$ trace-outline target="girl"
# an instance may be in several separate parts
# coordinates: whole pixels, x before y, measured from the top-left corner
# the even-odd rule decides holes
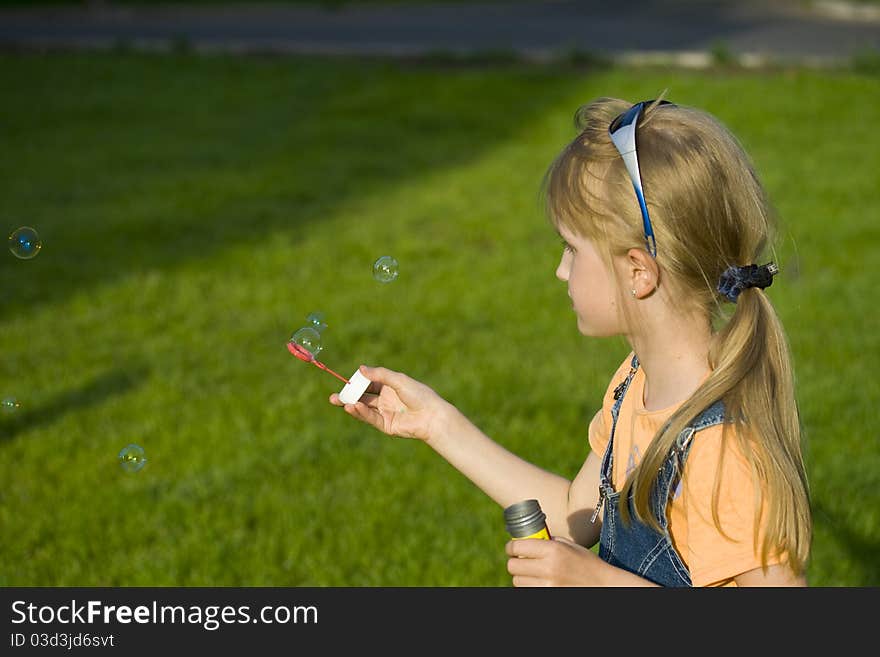
[[[507,543],[508,567],[515,586],[613,586],[804,585],[811,537],[810,507],[789,352],[783,329],[765,292],[778,268],[758,260],[772,238],[772,218],[765,194],[744,151],[729,131],[708,113],[660,100],[636,103],[601,98],[579,109],[575,119],[580,133],[551,164],[542,186],[548,215],[564,243],[556,276],[567,285],[579,331],[586,336],[624,335],[632,350],[611,379],[601,408],[589,424],[590,454],[572,481],[528,463],[495,443],[430,388],[397,371],[362,366],[361,372],[374,383],[356,404],[343,404],[335,393],[329,401],[387,434],[422,440],[503,507],[530,497],[540,500],[553,540],[521,539]]]

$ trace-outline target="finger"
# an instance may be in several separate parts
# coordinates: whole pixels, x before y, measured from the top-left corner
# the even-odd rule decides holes
[[[355,417],[371,425],[381,431],[385,433],[385,421],[382,415],[359,400],[353,404],[346,404],[346,410]],[[349,412],[349,406],[351,409]]]
[[[380,394],[385,383],[377,377],[382,376],[380,369],[389,372],[391,371],[384,368],[372,368],[361,364],[358,371],[371,381],[370,382],[365,391],[376,395]]]
[[[534,559],[545,555],[550,542],[544,539],[534,539],[524,538],[509,541],[506,545],[505,549],[507,554],[513,557],[522,557]]]
[[[510,575],[515,576],[519,576],[534,577],[538,575],[539,564],[537,560],[515,557],[511,557],[507,562],[507,570]]]
[[[381,391],[383,384],[375,381],[371,381],[369,385],[367,386],[366,391],[367,392],[378,395]]]
[[[376,394],[364,393],[359,400],[361,402],[365,404],[371,408],[377,408],[379,396]]]
[[[378,396],[370,394],[364,393],[359,400],[370,406],[375,406]],[[330,403],[337,406],[345,406],[345,402],[343,402],[339,396],[339,394],[334,392],[329,397]]]
[[[370,410],[366,405],[359,402],[347,403],[344,407],[347,412],[358,419],[371,424],[375,424],[375,420],[373,416],[375,412]]]
[[[362,364],[359,369],[362,374],[372,382],[371,385],[381,390],[381,385],[388,385],[399,393],[402,386],[404,386],[408,377],[401,373],[382,367],[370,367]]]
[[[549,585],[542,579],[535,577],[518,575],[512,578],[512,583],[514,587],[544,587]]]

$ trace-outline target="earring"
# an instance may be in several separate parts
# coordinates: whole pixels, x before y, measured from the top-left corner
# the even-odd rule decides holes
[[[631,293],[634,298],[636,297],[636,291],[635,289],[631,289]]]

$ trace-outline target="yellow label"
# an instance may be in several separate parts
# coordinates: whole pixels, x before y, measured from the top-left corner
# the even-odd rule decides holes
[[[550,536],[548,531],[545,527],[537,532],[527,536],[517,537],[513,540],[524,539],[529,539],[533,538],[538,539],[550,540]]]

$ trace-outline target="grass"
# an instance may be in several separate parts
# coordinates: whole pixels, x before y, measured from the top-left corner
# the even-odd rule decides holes
[[[0,586],[507,586],[502,510],[424,445],[382,436],[326,403],[338,381],[289,356],[284,343],[313,310],[326,315],[323,360],[345,376],[363,362],[400,369],[430,384],[506,447],[548,469],[573,477],[587,453],[586,426],[627,346],[620,340],[586,340],[577,334],[563,288],[554,277],[559,245],[537,206],[538,184],[547,164],[570,137],[575,107],[597,95],[650,98],[666,87],[676,102],[704,107],[729,124],[751,152],[785,224],[777,252],[783,273],[770,292],[790,332],[799,384],[817,529],[809,581],[820,586],[880,585],[879,446],[876,427],[878,323],[873,301],[878,239],[878,93],[875,78],[852,72],[728,72],[520,67],[418,66],[366,60],[119,54],[2,55],[0,75],[10,93],[1,105],[0,224],[8,233],[25,224],[38,229],[44,248],[32,261],[0,256],[0,394],[16,396],[22,408],[0,417]],[[136,475],[122,471],[115,456],[128,442],[143,445],[149,463]],[[400,278],[384,286],[371,278],[371,263],[385,253],[400,261]]]

